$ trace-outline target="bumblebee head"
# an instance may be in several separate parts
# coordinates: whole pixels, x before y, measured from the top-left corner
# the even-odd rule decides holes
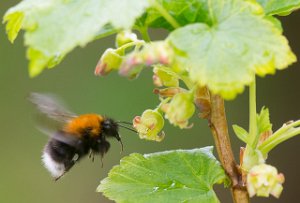
[[[120,138],[118,130],[119,130],[119,125],[113,120],[109,118],[107,118],[103,121],[102,126],[102,128],[104,135],[109,137],[111,137],[109,136],[114,137],[120,142],[121,146],[121,150],[123,151],[123,144],[121,138]]]
[[[105,136],[111,137],[115,137],[119,142],[121,139],[119,135],[119,131],[118,133],[119,128],[118,124],[113,120],[109,118],[106,118],[102,123],[102,130]]]

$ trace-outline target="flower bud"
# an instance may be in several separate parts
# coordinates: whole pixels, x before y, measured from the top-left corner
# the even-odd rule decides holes
[[[133,52],[127,56],[121,66],[119,71],[120,75],[132,77],[132,75],[138,75],[138,73],[136,73],[141,71],[141,67],[150,66],[156,64],[162,64],[166,65],[169,64],[172,59],[173,55],[173,51],[172,50],[166,43],[162,42],[154,42],[156,43],[146,44],[141,50]]]
[[[155,88],[153,91],[153,93],[157,94],[161,97],[172,97],[181,92],[184,92],[185,90],[179,87],[170,87],[162,89]]]
[[[122,62],[122,56],[119,55],[115,49],[109,48],[103,54],[97,64],[95,70],[95,75],[97,75],[102,76],[108,74],[111,70],[119,68]]]
[[[124,45],[125,44],[139,40],[137,39],[137,34],[130,32],[132,31],[121,31],[123,32],[119,32],[116,37],[116,47],[120,47]]]
[[[153,84],[158,87],[162,87],[163,85],[163,81],[161,79],[158,75],[154,74],[152,78],[153,80]]]
[[[163,131],[162,133],[161,131],[164,125],[164,120],[161,114],[157,111],[148,109],[149,110],[144,111],[142,115],[143,116],[136,116],[133,121],[133,125],[134,127],[137,131],[141,139],[144,139],[156,141],[162,141],[165,135]]]
[[[121,65],[119,72],[120,75],[125,76],[126,76],[131,79],[136,78],[142,70],[144,66],[143,64],[143,60],[141,56],[140,57],[138,53],[131,53]]]
[[[178,77],[170,68],[159,65],[153,69],[154,74],[153,77],[153,81],[156,86],[177,87],[179,86],[179,81]]]
[[[196,95],[194,100],[195,104],[200,111],[200,113],[198,114],[200,118],[208,119],[210,117],[211,111],[211,107],[210,94],[207,88],[208,87],[198,87],[195,95]]]
[[[253,167],[250,171],[247,176],[247,187],[250,197],[252,197],[256,194],[257,196],[268,197],[270,193],[271,194],[278,199],[283,189],[282,184],[284,182],[284,178],[283,174],[278,174],[277,169],[274,167],[270,165],[265,164],[261,164]]]
[[[193,115],[195,111],[195,107],[193,101],[193,96],[191,93],[187,92],[182,92],[177,94],[173,97],[173,98],[170,103],[164,105],[163,108],[164,113],[165,111],[165,116],[169,121],[172,124],[181,128],[188,128],[193,126],[188,126],[188,119]]]

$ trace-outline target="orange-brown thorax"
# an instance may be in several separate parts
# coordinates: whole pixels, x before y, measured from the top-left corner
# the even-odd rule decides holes
[[[96,114],[83,114],[69,121],[63,128],[65,132],[75,135],[79,137],[80,137],[84,136],[84,132],[89,132],[89,136],[94,137],[96,137],[100,135],[102,128],[101,124],[104,119],[105,118],[101,116]]]

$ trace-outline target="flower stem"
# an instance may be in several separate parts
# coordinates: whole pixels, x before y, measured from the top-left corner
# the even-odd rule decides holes
[[[259,137],[257,134],[257,122],[256,115],[257,117],[256,102],[256,84],[255,77],[253,81],[250,85],[249,90],[249,139],[250,139],[248,143],[254,149],[256,148],[259,138]]]
[[[166,11],[168,10],[165,10],[165,8],[159,4],[156,0],[152,0],[151,3],[154,8],[166,19],[168,23],[169,23],[175,28],[179,28],[180,26],[178,22]]]
[[[225,171],[231,180],[231,186],[232,196],[235,203],[249,203],[249,196],[246,187],[243,185],[240,171],[238,169],[232,150],[229,136],[227,123],[224,104],[224,100],[218,95],[214,95],[210,93],[210,114],[207,118],[209,123],[209,126],[213,135],[218,154],[221,163]],[[202,95],[195,95],[201,99]]]
[[[124,52],[125,50],[126,49],[130,47],[136,46],[137,47],[143,45],[145,42],[143,40],[139,40],[137,41],[131,42],[124,45],[118,48],[117,48],[116,52],[120,54]]]

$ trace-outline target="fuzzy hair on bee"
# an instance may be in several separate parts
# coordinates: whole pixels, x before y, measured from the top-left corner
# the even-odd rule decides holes
[[[121,121],[117,122],[110,118],[97,114],[92,113],[90,114],[77,115],[68,110],[62,104],[55,96],[37,93],[31,93],[29,99],[36,107],[40,113],[40,115],[54,122],[56,127],[53,129],[40,122],[39,129],[50,137],[44,148],[42,156],[42,161],[45,167],[56,181],[72,168],[79,160],[87,155],[94,160],[94,155],[98,153],[101,157],[101,162],[103,156],[107,153],[110,148],[110,143],[106,140],[109,138],[114,138],[120,142],[123,152],[123,146],[121,138],[119,134],[119,126],[135,132],[132,128],[120,125],[120,123],[127,125],[131,125],[131,123]],[[44,120],[39,117],[39,121]]]

